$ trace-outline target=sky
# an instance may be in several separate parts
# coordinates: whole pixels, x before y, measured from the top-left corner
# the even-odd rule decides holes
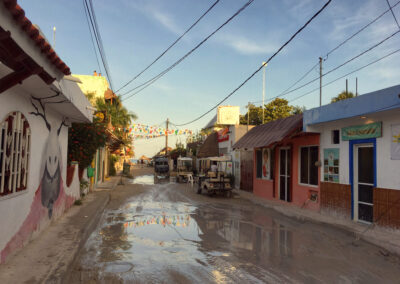
[[[184,124],[207,111],[238,86],[265,61],[327,1],[320,0],[255,0],[252,4],[175,68],[142,92],[123,102],[127,108],[137,114],[138,119],[135,123],[157,125],[169,118],[173,124]],[[114,89],[119,88],[141,71],[161,53],[216,1],[204,0],[118,0],[114,1],[92,0],[109,66]],[[398,28],[390,12],[327,57],[328,52],[389,8],[385,0],[333,0],[329,6],[300,34],[266,66],[266,100],[280,94],[317,63],[320,56],[324,58],[322,72],[327,72],[394,33]],[[66,1],[56,0],[19,0],[20,4],[31,21],[39,26],[49,40],[53,39],[53,26],[57,29],[55,50],[71,69],[72,74],[92,74],[94,70],[99,70],[81,0]],[[126,91],[144,82],[171,65],[195,46],[237,11],[248,0],[221,0],[187,35],[153,66],[121,92]],[[395,85],[400,83],[400,52],[347,77],[350,91],[355,92],[355,78],[358,77],[358,93],[363,94]],[[400,47],[400,32],[376,48],[323,78],[324,84],[390,53]],[[223,104],[240,106],[242,114],[246,112],[246,103],[262,101],[262,72],[260,72]],[[319,91],[314,92],[298,99],[294,99],[319,86],[319,79],[308,86],[284,96],[290,103],[310,109],[319,105]],[[322,104],[330,103],[331,98],[345,89],[345,77],[322,89]],[[137,142],[136,148],[137,154],[155,152],[161,143],[156,141]],[[196,122],[182,127],[194,130],[202,129],[216,113],[216,109]],[[319,76],[318,66],[301,83],[305,83]],[[400,22],[400,4],[392,9]],[[393,6],[399,0],[388,0]]]

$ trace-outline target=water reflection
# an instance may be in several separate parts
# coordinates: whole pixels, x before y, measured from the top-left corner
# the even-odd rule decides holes
[[[143,176],[138,176],[131,180],[131,183],[134,184],[151,185],[155,184],[154,183],[154,175],[141,175]]]

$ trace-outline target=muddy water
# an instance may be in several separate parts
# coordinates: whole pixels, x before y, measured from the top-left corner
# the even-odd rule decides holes
[[[151,185],[150,178],[144,177],[136,179],[136,184],[144,184],[148,187],[146,192],[127,201],[116,210],[106,211],[98,228],[90,237],[85,247],[86,251],[79,260],[81,268],[77,279],[73,282],[132,283],[300,283],[396,283],[400,277],[400,266],[397,258],[382,255],[381,250],[364,242],[353,243],[353,237],[335,229],[290,219],[260,207],[233,199],[229,202],[220,203],[217,199],[200,197],[173,184],[159,184]]]

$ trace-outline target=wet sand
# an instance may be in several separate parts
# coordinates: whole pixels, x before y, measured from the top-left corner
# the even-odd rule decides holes
[[[287,218],[276,212],[238,198],[209,197],[195,194],[195,188],[186,185],[165,183],[155,184],[153,175],[137,176],[132,180],[125,180],[125,185],[116,188],[97,228],[90,237],[76,262],[66,282],[71,283],[324,283],[398,283],[400,276],[400,263],[398,258],[364,241],[355,241],[355,237],[344,231],[329,226]]]

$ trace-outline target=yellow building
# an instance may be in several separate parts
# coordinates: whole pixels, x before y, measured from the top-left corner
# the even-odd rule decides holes
[[[84,75],[74,74],[73,76],[77,78],[79,78],[82,83],[78,84],[78,85],[84,94],[90,94],[90,93],[94,94],[94,98],[92,103],[92,105],[95,100],[95,99],[100,97],[104,99],[106,92],[111,89],[109,89],[109,85],[107,80],[106,77],[102,76],[101,73],[97,73],[95,70],[93,75]]]

